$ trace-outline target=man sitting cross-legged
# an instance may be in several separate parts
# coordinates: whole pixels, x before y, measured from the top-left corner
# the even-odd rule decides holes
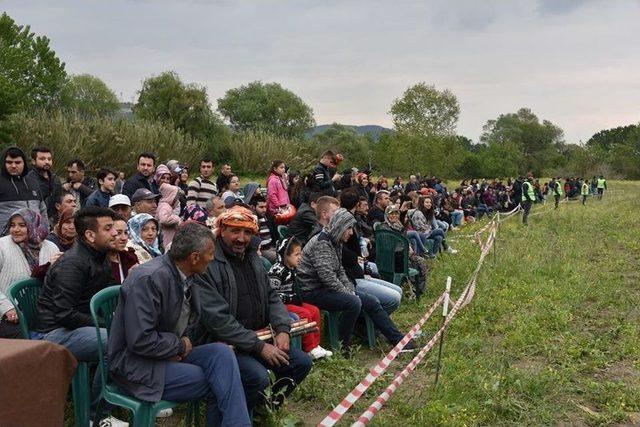
[[[245,391],[248,408],[252,410],[262,399],[262,394],[269,384],[268,368],[272,370],[277,380],[272,389],[277,404],[281,401],[283,394],[288,394],[306,377],[312,366],[311,358],[300,349],[290,348],[290,318],[286,308],[276,291],[271,287],[266,272],[254,246],[250,244],[258,229],[257,219],[250,210],[242,206],[234,206],[216,218],[217,237],[215,258],[209,265],[198,284],[201,300],[201,324],[206,330],[205,342],[221,341],[234,347]],[[275,333],[275,339],[273,345],[260,340],[255,332],[270,325]]]
[[[208,228],[195,222],[188,222],[181,226],[175,234],[170,251],[132,270],[122,286],[118,307],[115,313],[109,338],[109,355],[111,375],[122,390],[142,400],[155,402],[161,399],[180,402],[203,398],[207,400],[207,426],[251,426],[237,363],[232,350],[226,344],[214,343],[193,347],[190,335],[198,326],[200,309],[198,287],[193,286],[195,275],[203,272],[214,255],[214,236]]]

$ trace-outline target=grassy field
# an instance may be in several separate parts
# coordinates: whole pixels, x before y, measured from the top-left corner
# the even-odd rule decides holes
[[[528,228],[523,228],[518,217],[505,222],[499,231],[496,260],[489,256],[480,275],[474,301],[456,316],[446,336],[440,384],[434,389],[433,378],[437,349],[432,350],[374,420],[371,425],[407,426],[444,425],[595,425],[640,423],[640,335],[638,324],[640,313],[640,230],[635,216],[640,210],[640,182],[615,182],[603,201],[589,199],[586,208],[576,202],[564,203],[557,212],[546,206],[536,206]],[[264,422],[273,425],[315,425],[360,381],[389,346],[383,345],[384,349],[374,352],[362,349],[354,360],[336,359],[318,362],[309,377],[283,409]],[[478,245],[465,238],[451,241],[460,254],[441,256],[433,263],[428,294],[419,301],[405,301],[393,317],[404,330],[410,327],[443,290],[446,276],[453,276],[453,298],[457,297],[474,267],[479,254]],[[402,355],[345,416],[340,425],[350,425],[413,356]],[[424,345],[439,322],[438,318],[424,328],[426,335],[418,342]],[[467,234],[482,225],[474,224],[456,233]]]

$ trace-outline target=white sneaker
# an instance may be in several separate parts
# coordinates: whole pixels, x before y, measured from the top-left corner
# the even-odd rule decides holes
[[[459,251],[450,247],[448,247],[447,252],[448,253],[453,254],[457,254],[458,252]]]
[[[128,427],[129,423],[126,422],[111,416],[108,417],[100,421],[98,425],[100,427]],[[94,425],[92,424],[94,423],[90,422],[90,426]]]
[[[325,349],[320,346],[317,346],[309,352],[309,353],[314,360],[319,359],[325,357],[330,357],[334,354],[332,352]]]
[[[167,418],[173,415],[173,411],[172,408],[168,408],[162,410],[157,413],[156,418]]]

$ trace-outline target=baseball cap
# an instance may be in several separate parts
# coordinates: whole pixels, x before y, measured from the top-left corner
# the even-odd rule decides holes
[[[108,207],[110,208],[117,205],[124,205],[131,206],[131,203],[129,197],[123,194],[117,194],[115,195],[110,197]]]
[[[134,193],[131,199],[132,202],[135,203],[144,200],[159,199],[161,196],[158,194],[156,194],[145,188],[138,188]]]

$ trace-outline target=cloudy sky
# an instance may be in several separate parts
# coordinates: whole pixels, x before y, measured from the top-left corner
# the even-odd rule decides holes
[[[503,0],[333,1],[129,0],[75,1],[55,0],[0,0],[0,10],[6,11],[19,23],[30,24],[35,33],[48,35],[57,54],[66,62],[69,73],[91,73],[103,79],[123,100],[134,100],[144,78],[168,70],[175,70],[186,81],[206,85],[212,104],[229,89],[256,80],[279,83],[295,92],[313,108],[318,123],[391,125],[389,106],[408,86],[421,81],[454,91],[462,108],[457,132],[477,141],[486,120],[526,107],[563,128],[568,142],[585,141],[599,129],[640,122],[640,2],[629,0],[579,1],[561,0],[515,1]]]

